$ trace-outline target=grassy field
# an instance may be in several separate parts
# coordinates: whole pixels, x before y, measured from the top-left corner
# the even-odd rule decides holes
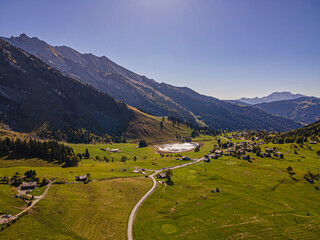
[[[126,239],[126,232],[127,220],[131,210],[140,197],[151,187],[152,183],[150,179],[142,178],[121,178],[103,181],[93,182],[86,184],[53,185],[45,199],[41,200],[31,212],[0,233],[0,239],[95,239],[99,240],[106,239]]]
[[[320,159],[315,152],[320,149],[320,145],[312,146],[312,150],[302,149],[298,150],[298,155],[293,153],[294,150],[290,148],[290,144],[278,145],[268,144],[269,147],[274,146],[282,149],[278,149],[286,154],[284,159],[276,158],[257,158],[251,163],[231,157],[224,157],[213,161],[175,170],[173,177],[174,186],[165,187],[161,184],[151,197],[144,203],[138,213],[134,227],[134,235],[136,239],[274,239],[319,239],[320,233],[320,191],[315,189],[315,186],[319,186],[319,182],[312,184],[308,183],[302,176],[309,171],[316,174],[320,173],[319,164]],[[297,181],[291,179],[286,169],[288,165],[292,167]],[[220,193],[210,192],[218,186]]]
[[[174,170],[173,186],[160,186],[143,204],[138,213],[134,226],[134,238],[143,240],[152,239],[317,239],[320,234],[320,191],[315,189],[320,183],[310,184],[304,179],[304,175],[309,171],[315,174],[320,173],[320,158],[316,153],[320,148],[320,144],[296,149],[297,155],[291,144],[274,145],[268,144],[261,147],[275,147],[284,154],[284,159],[276,158],[260,158],[250,153],[255,158],[252,163],[232,157],[223,157],[210,163],[200,163],[180,169]],[[70,182],[75,182],[74,176],[89,173],[93,179],[115,178],[108,180],[80,184],[54,185],[45,199],[40,201],[32,211],[7,229],[1,232],[1,238],[8,239],[125,239],[127,221],[130,211],[137,201],[151,186],[150,179],[142,178],[140,174],[129,173],[135,168],[157,169],[182,164],[174,154],[166,154],[163,158],[150,147],[139,149],[135,143],[119,144],[71,144],[76,153],[83,153],[87,147],[92,158],[105,156],[114,162],[101,162],[91,159],[82,160],[77,167],[64,168],[56,164],[37,159],[0,160],[0,176],[11,176],[16,172],[23,173],[30,169],[35,169],[40,179],[44,176],[48,179],[55,177]],[[9,214],[16,214],[25,204],[20,200],[14,199],[11,187],[0,184],[0,211]],[[215,137],[201,136],[194,140],[202,145],[199,152],[190,151],[181,154],[196,158],[204,156],[218,143]],[[288,166],[292,167],[297,181],[291,178],[287,170]],[[101,149],[117,148],[121,151],[115,154]],[[121,162],[122,155],[128,157],[127,162]],[[215,188],[219,188],[220,193],[211,193]],[[42,190],[33,194],[41,194]]]
[[[0,184],[0,215],[3,214],[13,215],[18,213],[20,212],[22,208],[26,207],[27,204],[20,200],[16,198],[14,198],[15,194],[15,193],[11,186],[9,185]]]
[[[80,163],[77,167],[64,168],[58,165],[45,162],[46,161],[35,159],[22,159],[20,160],[0,160],[0,176],[7,176],[11,177],[13,175],[17,172],[24,174],[26,171],[31,169],[36,171],[38,177],[41,179],[44,177],[47,179],[51,179],[53,177],[62,179],[68,182],[75,182],[75,176],[82,175],[88,173],[90,173],[92,179],[110,178],[119,177],[128,177],[137,176],[137,174],[131,174],[128,165],[129,164],[117,162],[113,163],[102,163],[90,160],[85,160]],[[128,168],[128,171],[123,171],[123,168]],[[39,163],[39,166],[36,166],[36,163]]]
[[[68,144],[73,148],[76,153],[84,153],[86,148],[88,149],[91,158],[95,158],[97,156],[101,159],[106,156],[109,159],[113,159],[116,165],[136,167],[144,168],[149,169],[160,169],[164,167],[173,166],[181,164],[181,162],[176,160],[175,154],[163,154],[166,156],[162,157],[153,150],[152,145],[148,147],[144,148],[137,148],[137,144],[133,143],[121,143],[119,144]],[[201,157],[206,153],[212,149],[217,142],[213,137],[202,136],[193,140],[195,141],[204,144],[200,149],[200,152],[196,152],[192,151],[181,153],[182,155],[190,156],[192,158],[197,158]],[[120,162],[122,156],[126,156],[128,159],[126,163],[124,164]],[[121,152],[115,152],[105,151],[106,148],[117,149]],[[136,161],[134,161],[134,157],[136,157]]]

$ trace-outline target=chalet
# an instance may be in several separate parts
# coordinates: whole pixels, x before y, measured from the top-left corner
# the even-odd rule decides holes
[[[246,148],[245,151],[250,152],[252,152],[253,149],[251,148]]]
[[[24,190],[26,190],[35,189],[37,185],[37,183],[35,182],[24,182],[21,184],[21,188],[19,189]]]
[[[208,156],[212,159],[218,159],[219,156],[216,154],[211,154]]]
[[[223,151],[221,150],[216,150],[215,153],[216,154],[222,155],[223,153]]]
[[[156,175],[157,177],[157,178],[161,179],[165,179],[166,178],[166,174],[163,172],[164,173],[160,173]]]
[[[250,156],[248,155],[243,155],[242,158],[244,160],[250,160]]]
[[[311,141],[308,143],[313,144],[317,144],[317,141]]]
[[[208,162],[209,164],[210,160],[209,158],[206,158],[205,157],[204,162]]]
[[[274,153],[274,149],[272,148],[265,148],[265,151],[268,153]]]
[[[187,161],[191,160],[191,158],[187,156],[184,156],[180,159],[183,161]]]
[[[234,149],[230,149],[230,148],[226,150],[226,152],[231,153],[235,152],[235,150]]]
[[[139,173],[139,170],[136,170],[136,169],[131,172],[132,173]]]
[[[267,152],[266,152],[262,154],[264,158],[265,157],[271,157],[271,154]]]
[[[246,153],[245,150],[246,149],[240,149],[239,152],[239,154],[244,155]]]
[[[76,176],[75,177],[76,181],[87,181],[87,176],[85,173],[84,175]]]

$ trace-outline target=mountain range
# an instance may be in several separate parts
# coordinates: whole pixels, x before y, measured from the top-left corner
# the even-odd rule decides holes
[[[285,118],[273,115],[259,109],[250,106],[246,107],[230,103],[211,97],[200,94],[187,87],[178,87],[163,83],[159,83],[144,76],[139,75],[120,66],[106,57],[98,57],[92,54],[82,54],[69,47],[63,46],[53,46],[35,37],[31,38],[22,33],[19,37],[1,38],[13,45],[22,49],[40,59],[51,67],[59,71],[63,74],[80,82],[90,85],[99,91],[110,95],[116,99],[137,108],[142,109],[146,112],[156,116],[173,115],[191,122],[197,122],[216,129],[236,130],[241,129],[259,129],[280,131],[284,131],[300,127],[303,125]]]
[[[282,92],[274,92],[267,96],[259,98],[260,97],[251,98],[247,98],[243,97],[239,99],[235,100],[229,100],[232,101],[236,101],[241,104],[241,103],[253,105],[262,103],[266,103],[284,100],[290,100],[299,98],[307,96],[300,94],[293,94],[290,92],[284,91]]]
[[[78,80],[67,76],[46,64],[36,57],[4,41],[0,40],[0,119],[2,123],[14,130],[22,132],[33,132],[43,128],[62,131],[84,129],[103,137],[106,133],[119,135],[124,133],[128,138],[133,139],[141,138],[162,140],[175,137],[176,133],[185,134],[186,130],[181,127],[174,126],[168,121],[163,122],[163,130],[160,127],[161,118],[154,117],[140,111],[120,101],[116,100],[111,96],[98,90],[91,86],[83,83]]]
[[[269,102],[271,103],[264,103],[253,105],[255,107],[268,112],[272,114],[288,118],[298,122],[301,122],[306,124],[310,124],[320,120],[320,99],[313,97],[300,97],[302,98],[288,100]]]

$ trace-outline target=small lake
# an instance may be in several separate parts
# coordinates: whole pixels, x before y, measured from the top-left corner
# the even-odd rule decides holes
[[[183,152],[192,150],[193,149],[198,146],[198,143],[173,143],[171,144],[164,144],[155,146],[158,150],[162,152],[175,153]]]

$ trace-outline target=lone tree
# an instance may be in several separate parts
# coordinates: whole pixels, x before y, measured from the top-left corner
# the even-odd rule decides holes
[[[147,147],[148,146],[148,142],[147,144],[146,140],[143,139],[139,141],[139,148]]]
[[[200,146],[199,145],[195,148],[194,152],[199,152],[200,150]]]
[[[172,169],[167,169],[165,172],[165,173],[167,179],[166,183],[169,185],[173,185],[173,183],[171,179],[172,175],[173,177],[173,173]]]
[[[172,169],[167,169],[165,172],[166,178],[169,180],[171,180],[172,175],[173,177],[173,173]]]
[[[47,182],[46,178],[43,178],[42,183],[41,181],[40,187],[44,186],[48,184],[48,180]]]
[[[86,158],[90,158],[90,155],[88,149],[86,148],[85,152],[85,156]]]

